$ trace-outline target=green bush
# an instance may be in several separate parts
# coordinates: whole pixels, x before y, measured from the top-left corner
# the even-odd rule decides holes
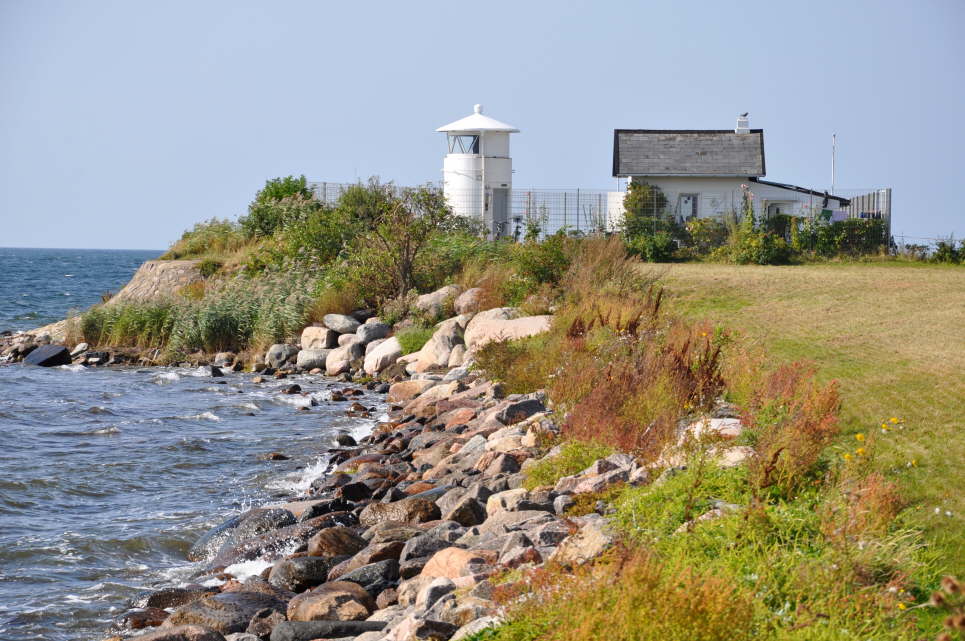
[[[304,176],[297,177],[289,176],[282,178],[277,178],[266,181],[265,187],[257,193],[254,201],[250,204],[248,214],[240,219],[241,228],[248,237],[271,237],[277,229],[285,223],[286,219],[291,213],[291,209],[313,199]],[[288,206],[278,206],[286,201]]]
[[[642,234],[654,234],[661,231],[670,231],[671,217],[667,215],[667,199],[659,187],[645,183],[631,181],[628,186],[624,202],[624,233],[630,239]]]
[[[246,241],[245,237],[237,223],[227,220],[213,218],[207,221],[196,223],[192,229],[184,232],[179,240],[172,244],[171,248],[160,257],[163,260],[171,260],[198,257],[206,255],[220,256],[235,251],[244,245]]]
[[[631,254],[638,256],[648,262],[667,262],[673,259],[676,248],[676,244],[671,236],[669,232],[658,232],[654,234],[641,234],[634,237],[628,242],[628,248]]]
[[[403,355],[414,353],[420,350],[432,336],[435,330],[430,327],[413,326],[401,330],[395,335],[402,349]]]
[[[790,250],[786,242],[781,238],[770,232],[755,231],[740,234],[731,247],[731,259],[738,264],[746,264],[769,265],[786,264],[790,258]]]
[[[559,453],[555,456],[543,458],[526,470],[526,478],[523,486],[529,489],[541,486],[554,486],[560,478],[573,475],[587,468],[597,460],[608,456],[614,452],[611,447],[603,445],[570,440],[563,443]]]
[[[965,242],[962,242],[960,248],[956,248],[954,239],[950,238],[946,240],[940,240],[936,243],[936,247],[931,257],[931,261],[939,263],[951,263],[956,264],[961,262],[965,257]]]
[[[198,269],[201,275],[206,278],[209,278],[218,272],[223,267],[223,262],[211,259],[204,259],[198,265]]]

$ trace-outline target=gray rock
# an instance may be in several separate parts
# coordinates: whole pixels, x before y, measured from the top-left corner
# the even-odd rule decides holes
[[[70,355],[71,357],[75,357],[87,351],[89,347],[87,342],[81,342],[75,346],[73,350],[71,350]]]
[[[338,577],[338,581],[355,583],[361,586],[374,598],[385,589],[394,587],[398,584],[400,563],[394,559],[388,559],[366,565]]]
[[[450,641],[460,641],[488,629],[497,627],[502,624],[502,619],[496,616],[488,616],[474,620],[459,628],[452,636]]]
[[[267,351],[265,357],[265,361],[269,366],[277,369],[283,366],[296,356],[299,350],[296,346],[285,344],[273,344]]]
[[[317,368],[324,369],[326,365],[326,361],[329,353],[334,350],[328,349],[304,349],[297,352],[296,365],[299,369],[305,370],[309,370]]]
[[[359,321],[349,316],[341,314],[326,314],[323,318],[324,325],[330,329],[341,334],[350,334],[355,333],[360,325]]]
[[[202,626],[193,624],[188,625],[166,626],[137,636],[138,641],[225,641],[225,637],[220,633]]]
[[[389,334],[391,330],[389,325],[382,323],[369,323],[367,322],[357,328],[356,334],[363,343],[368,343],[374,340],[386,338]]]
[[[455,590],[455,583],[449,578],[439,577],[434,579],[419,591],[415,604],[417,608],[427,610],[433,606],[437,600]]]
[[[400,561],[404,562],[414,558],[429,557],[436,552],[440,550],[451,546],[451,543],[439,537],[424,534],[411,538],[407,541],[400,555]]]
[[[545,407],[542,401],[532,398],[524,398],[516,401],[507,401],[507,403],[496,415],[496,419],[505,425],[512,425],[526,419],[537,413],[545,411]]]
[[[23,361],[24,364],[46,367],[53,367],[63,365],[69,365],[71,361],[70,353],[67,348],[61,345],[41,345],[27,354]]]
[[[386,627],[386,623],[382,621],[313,621],[309,622],[285,621],[275,626],[271,634],[270,641],[311,641],[315,639],[325,639],[343,637],[354,637],[370,631],[381,631]]]
[[[245,631],[254,615],[266,609],[285,613],[285,603],[274,596],[257,592],[242,592],[227,592],[203,598],[178,608],[169,616],[165,625],[197,624],[225,634]]]
[[[486,509],[475,499],[469,496],[464,496],[447,512],[441,517],[448,521],[454,521],[459,524],[468,527],[479,524],[486,520]]]
[[[290,559],[282,559],[274,564],[268,579],[270,584],[290,591],[298,593],[326,582],[328,573],[334,565],[332,557],[321,557],[307,556]]]

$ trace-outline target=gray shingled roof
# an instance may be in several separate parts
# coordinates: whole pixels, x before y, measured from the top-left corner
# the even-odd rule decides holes
[[[738,134],[731,130],[627,130],[619,129],[614,131],[613,176],[726,176],[759,177],[765,175],[765,167],[762,129],[753,129],[746,133]]]

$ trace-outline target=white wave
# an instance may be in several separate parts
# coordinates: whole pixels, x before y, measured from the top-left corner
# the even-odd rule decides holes
[[[78,372],[83,371],[87,369],[84,365],[80,364],[73,364],[71,365],[64,365],[60,366],[60,370],[61,369],[73,372]]]
[[[302,407],[312,407],[313,403],[313,400],[311,396],[302,396],[298,394],[286,395],[280,395],[271,399],[276,403],[284,405],[290,405],[297,408]]]
[[[253,402],[245,402],[237,406],[241,409],[244,409],[254,411],[259,411],[261,410],[260,406]]]
[[[174,382],[180,380],[180,375],[175,372],[162,372],[153,377],[152,382],[159,384],[165,384]]]
[[[226,567],[224,572],[233,576],[241,583],[250,577],[259,575],[267,568],[272,566],[275,562],[261,559],[246,561],[233,564]]]
[[[208,420],[217,422],[221,420],[221,418],[215,414],[209,411],[207,411],[194,415],[180,416],[176,417],[183,420]]]
[[[105,435],[120,434],[121,430],[117,427],[113,425],[110,426],[85,432],[83,433],[86,435]]]
[[[321,476],[328,470],[329,464],[325,458],[319,457],[308,466],[297,472],[276,478],[269,481],[266,485],[268,489],[285,491],[300,495],[305,493],[311,486],[312,481]]]

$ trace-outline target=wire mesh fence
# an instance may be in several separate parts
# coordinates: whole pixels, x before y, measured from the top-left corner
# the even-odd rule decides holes
[[[514,188],[510,190],[491,190],[483,196],[482,190],[446,191],[447,199],[456,212],[492,222],[494,234],[501,236],[519,237],[535,233],[544,236],[562,230],[579,234],[617,231],[622,224],[624,192],[603,190]],[[319,201],[334,204],[346,188],[355,183],[310,182],[309,187]],[[500,191],[505,191],[505,201],[500,201]]]

